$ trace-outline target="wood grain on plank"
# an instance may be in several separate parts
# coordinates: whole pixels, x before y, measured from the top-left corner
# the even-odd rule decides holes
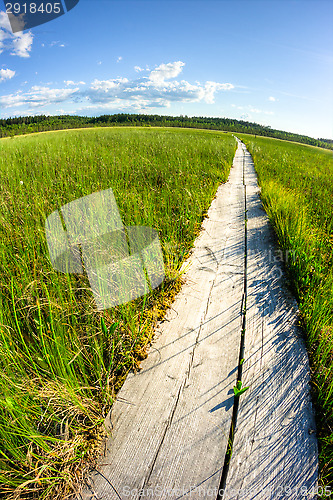
[[[249,390],[241,396],[240,400],[231,461],[228,475],[226,492],[223,499],[228,500],[244,499],[249,500],[316,498],[317,479],[318,473],[317,443],[314,431],[315,427],[309,389],[309,363],[304,343],[298,325],[297,304],[286,288],[282,256],[277,247],[272,229],[261,203],[252,158],[246,150],[245,155],[245,171],[247,220],[247,291],[246,310],[245,359],[243,366],[243,386],[249,386]]]
[[[206,489],[219,486],[232,418],[233,394],[232,388],[236,381],[241,329],[244,282],[244,190],[242,182],[242,149],[238,148],[231,174],[233,181],[220,186],[190,257],[186,264],[185,283],[157,331],[147,359],[143,361],[141,372],[128,376],[110,413],[109,422],[112,432],[107,442],[105,454],[81,495],[82,499],[151,498],[175,499],[183,495],[202,499],[201,483]]]

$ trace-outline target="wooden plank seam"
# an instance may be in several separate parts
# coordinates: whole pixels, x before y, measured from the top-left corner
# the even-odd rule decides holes
[[[247,285],[247,215],[246,194],[245,171],[245,155],[243,152],[242,161],[242,176],[244,188],[244,250],[245,248],[244,257],[244,289],[242,301],[242,314],[243,316],[242,323],[239,358],[237,377],[237,381],[242,381],[243,362],[245,353],[246,320]],[[233,412],[229,435],[228,442],[229,443],[227,452],[225,456],[220,485],[217,497],[217,500],[222,500],[226,488],[229,466],[233,450],[234,433],[237,425],[237,419],[239,404],[239,397],[234,398]],[[238,144],[243,144],[237,137]]]

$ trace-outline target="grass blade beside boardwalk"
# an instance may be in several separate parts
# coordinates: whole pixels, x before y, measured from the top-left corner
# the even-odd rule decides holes
[[[0,199],[0,281],[1,285],[0,334],[0,494],[9,499],[63,499],[73,491],[73,486],[84,470],[86,461],[93,456],[100,426],[128,370],[137,366],[151,337],[153,323],[162,317],[179,287],[179,270],[185,255],[189,252],[202,221],[219,184],[227,179],[235,149],[235,140],[229,135],[213,131],[125,128],[102,129],[39,134],[2,141]],[[66,203],[86,195],[109,187],[113,189],[124,225],[147,225],[159,231],[166,268],[167,278],[161,286],[146,297],[104,312],[103,317],[108,332],[111,325],[119,323],[110,336],[101,329],[101,314],[96,312],[86,276],[61,274],[52,269],[48,258],[44,230],[45,217]]]

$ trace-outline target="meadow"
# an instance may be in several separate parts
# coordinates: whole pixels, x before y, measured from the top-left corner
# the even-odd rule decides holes
[[[317,427],[320,456],[320,475],[322,483],[326,485],[333,485],[333,295],[333,161],[332,152],[318,148],[272,139],[241,135],[242,139],[253,156],[265,209],[273,224],[281,247],[286,255],[287,267],[291,286],[298,300],[302,324],[304,328],[310,360],[313,398],[316,407]]]
[[[211,131],[115,127],[37,134],[1,140],[0,175],[0,411],[0,499],[66,499],[75,491],[75,485],[96,453],[103,435],[103,421],[129,369],[137,369],[152,336],[154,324],[161,318],[181,285],[180,267],[191,247],[219,184],[226,181],[236,147],[235,139],[229,134]],[[166,280],[147,296],[102,312],[97,312],[87,277],[83,274],[63,274],[53,269],[48,256],[44,227],[48,215],[70,201],[112,187],[124,225],[148,225],[158,231],[164,257]]]

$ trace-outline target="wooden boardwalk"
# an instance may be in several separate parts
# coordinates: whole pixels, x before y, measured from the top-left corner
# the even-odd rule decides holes
[[[105,452],[78,498],[85,500],[140,499],[187,499],[220,498],[221,478],[224,489],[223,499],[251,499],[300,498],[315,498],[318,465],[315,426],[309,392],[309,370],[307,354],[297,324],[297,305],[284,286],[283,267],[267,217],[261,206],[256,176],[251,157],[240,141],[228,182],[220,186],[186,266],[185,284],[159,326],[147,359],[142,362],[142,370],[136,374],[129,374],[107,419],[111,434],[106,443]],[[234,403],[233,388],[239,375],[249,388],[240,398],[237,412]],[[228,468],[225,459],[232,435],[233,454]],[[239,369],[240,358],[246,359]]]

